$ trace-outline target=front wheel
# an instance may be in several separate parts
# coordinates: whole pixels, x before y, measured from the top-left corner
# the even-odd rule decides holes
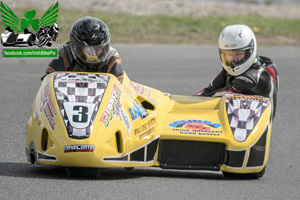
[[[66,169],[67,171],[68,176],[72,177],[73,178],[91,178],[96,179],[100,178],[100,168],[82,168],[70,167]]]
[[[266,167],[264,167],[263,170],[257,173],[234,173],[226,172],[222,172],[225,178],[238,179],[257,179],[263,177],[263,176],[265,173]]]
[[[42,47],[44,45],[48,42],[48,38],[46,37],[40,37],[38,40],[38,47]]]
[[[131,171],[135,168],[133,167],[125,167],[124,169],[127,171]]]

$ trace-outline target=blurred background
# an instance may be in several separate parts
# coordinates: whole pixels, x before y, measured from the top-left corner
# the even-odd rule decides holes
[[[218,37],[221,31],[225,26],[233,24],[246,24],[255,32],[259,44],[270,46],[300,46],[300,0],[121,0],[92,0],[88,1],[76,0],[64,0],[59,2],[59,13],[57,22],[61,27],[59,35],[57,39],[60,44],[69,40],[69,31],[73,23],[79,18],[88,15],[100,18],[109,26],[113,43],[128,44],[178,44],[201,45],[216,45]],[[24,10],[35,10],[36,14],[35,18],[41,18],[50,6],[57,2],[54,0],[7,0],[2,2],[8,5],[13,12],[17,15],[19,19],[24,18]],[[1,19],[0,26],[0,30],[4,30],[4,25]]]

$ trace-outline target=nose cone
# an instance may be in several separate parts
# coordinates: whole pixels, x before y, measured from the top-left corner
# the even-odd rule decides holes
[[[90,135],[96,115],[100,105],[110,78],[111,77],[107,75],[97,74],[90,74],[68,73],[59,73],[54,76],[54,87],[58,105],[62,116],[64,120],[65,124],[69,137],[77,139],[81,139],[88,138]]]

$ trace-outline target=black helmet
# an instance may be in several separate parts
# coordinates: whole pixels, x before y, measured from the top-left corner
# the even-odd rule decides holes
[[[104,22],[99,19],[92,17],[87,16],[82,18],[81,18],[74,23],[71,29],[70,34],[70,43],[71,51],[77,62],[79,62],[81,67],[86,71],[97,71],[101,63],[105,61],[110,47],[110,35],[109,30],[107,26]]]

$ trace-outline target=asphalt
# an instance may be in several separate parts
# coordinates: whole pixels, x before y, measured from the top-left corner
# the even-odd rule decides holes
[[[129,172],[122,169],[117,169],[106,172],[100,179],[94,180],[69,178],[64,168],[31,165],[26,162],[25,151],[25,139],[26,123],[29,116],[33,100],[41,82],[40,78],[43,74],[50,59],[0,59],[0,148],[0,199],[88,199],[227,199],[298,199],[300,194],[299,189],[300,178],[299,113],[299,87],[300,83],[299,74],[299,58],[300,48],[294,47],[263,47],[258,50],[259,54],[270,57],[276,63],[280,78],[277,113],[273,124],[269,159],[265,175],[259,180],[232,180],[224,179],[221,173],[204,171],[180,171],[162,170],[158,168],[135,169]],[[173,94],[191,95],[197,92],[207,85],[221,69],[219,62],[218,49],[214,46],[183,46],[115,45],[121,55],[126,73],[134,81]]]

